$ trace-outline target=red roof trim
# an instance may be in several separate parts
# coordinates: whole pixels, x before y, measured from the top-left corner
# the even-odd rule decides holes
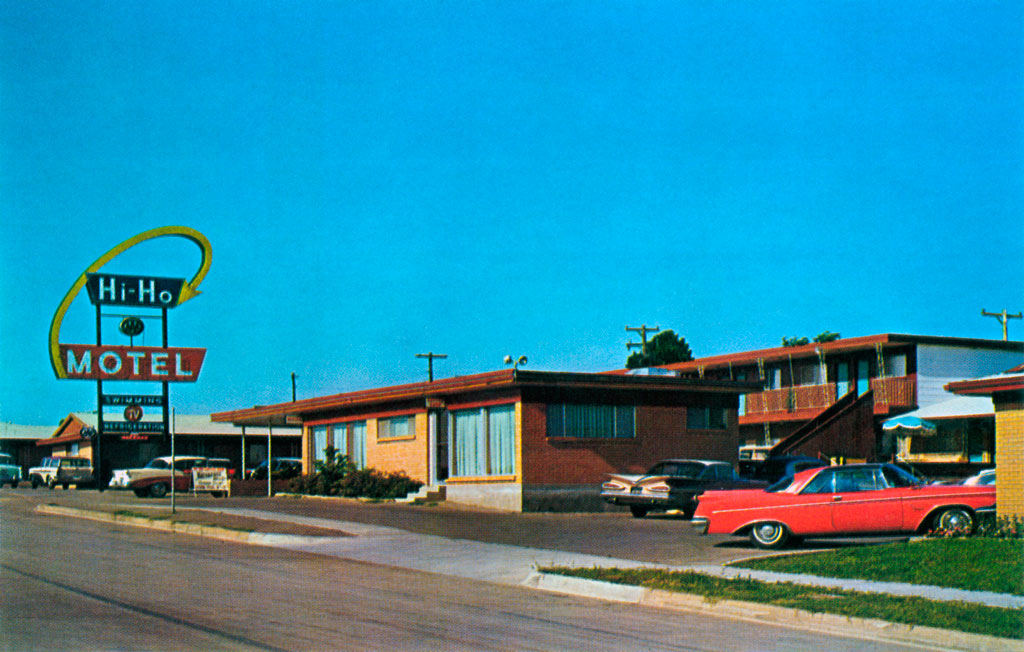
[[[1008,375],[996,377],[959,381],[949,383],[945,386],[946,390],[957,394],[978,395],[985,395],[990,396],[994,393],[1005,392],[1024,392],[1024,375]]]
[[[954,345],[1024,351],[1024,342],[1005,342],[1001,340],[992,340],[896,334],[881,334],[876,335],[841,339],[824,343],[814,343],[793,347],[779,347],[704,357],[685,362],[660,366],[663,368],[680,371],[697,372],[699,367],[712,368],[726,367],[730,364],[754,364],[760,358],[767,362],[785,361],[791,356],[795,358],[814,358],[819,348],[825,355],[860,350],[866,351],[873,350],[876,345],[880,344],[885,348],[915,344]],[[622,369],[606,372],[616,374],[625,374],[627,370]]]

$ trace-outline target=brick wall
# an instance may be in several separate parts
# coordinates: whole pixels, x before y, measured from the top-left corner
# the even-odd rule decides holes
[[[411,478],[423,482],[428,481],[428,423],[426,412],[415,414],[415,432],[414,436],[381,440],[377,438],[377,427],[378,419],[367,419],[367,466],[386,472],[402,471]]]
[[[996,492],[997,512],[1000,517],[1010,517],[1015,516],[1024,518],[1024,405],[1018,402],[1009,403],[1000,401],[998,395],[994,399],[996,414],[996,461],[997,475]]]
[[[638,406],[636,414],[636,435],[634,439],[610,440],[548,439],[546,435],[546,403],[524,403],[522,407],[523,481],[525,485],[549,485],[599,484],[607,474],[617,472],[641,473],[658,461],[667,458],[692,458],[737,461],[739,439],[736,409],[727,410],[727,431],[686,430],[686,408],[679,406]]]

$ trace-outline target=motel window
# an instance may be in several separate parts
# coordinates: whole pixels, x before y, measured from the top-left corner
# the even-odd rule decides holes
[[[903,377],[907,375],[907,357],[905,353],[889,354],[884,356],[885,373],[886,377]]]
[[[327,447],[327,426],[317,426],[310,429],[311,437],[313,448],[313,456],[314,462],[323,462],[327,461],[325,451]]]
[[[338,423],[332,425],[334,445],[339,452],[348,456],[350,461],[359,469],[366,468],[366,422],[361,420],[356,422]]]
[[[486,408],[452,411],[450,419],[450,434],[453,477],[469,477],[511,475],[515,474],[515,405],[505,405]]]
[[[377,430],[377,440],[405,437],[409,437],[415,435],[414,417],[411,415],[404,416],[378,419]]]
[[[689,407],[686,409],[687,429],[722,430],[727,429],[726,412],[724,408],[707,407]]]
[[[631,406],[564,404],[547,405],[547,437],[558,438],[614,439],[635,438],[635,408]]]

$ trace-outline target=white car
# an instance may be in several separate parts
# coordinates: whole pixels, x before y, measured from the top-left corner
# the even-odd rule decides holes
[[[44,485],[52,489],[59,484],[66,490],[72,484],[77,486],[94,483],[94,475],[91,459],[80,457],[66,456],[62,457],[45,457],[38,466],[30,468],[28,474],[33,490],[39,486]]]
[[[161,498],[169,493],[171,488],[171,456],[155,458],[141,468],[115,470],[108,486],[112,489],[131,489],[139,497]],[[174,485],[176,491],[188,491],[192,485],[191,469],[206,466],[208,458],[195,456],[174,456]]]
[[[974,476],[965,479],[962,483],[963,485],[972,486],[979,486],[994,485],[996,480],[995,473],[995,469],[986,469]]]

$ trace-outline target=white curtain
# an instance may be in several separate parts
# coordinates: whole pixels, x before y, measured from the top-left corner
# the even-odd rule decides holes
[[[490,475],[511,475],[515,473],[515,407],[510,405],[489,408],[488,423]]]
[[[479,409],[454,412],[455,463],[454,476],[480,476],[486,474],[486,449],[484,437],[485,433],[484,429],[483,412]]]
[[[366,421],[349,423],[351,442],[351,449],[350,458],[357,468],[366,468],[367,463],[366,454]]]

